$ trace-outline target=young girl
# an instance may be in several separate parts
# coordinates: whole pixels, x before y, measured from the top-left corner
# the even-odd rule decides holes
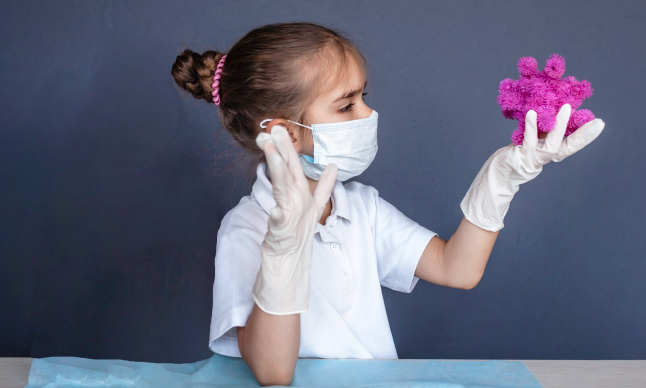
[[[559,161],[582,148],[599,135],[605,123],[595,119],[564,139],[571,106],[565,104],[558,114],[556,128],[538,141],[535,111],[527,113],[524,145],[502,147],[487,160],[461,203],[464,216],[455,234],[447,241],[408,218],[379,196],[377,189],[355,182],[341,183],[366,171],[376,154],[378,113],[365,104],[366,62],[360,51],[340,33],[312,23],[285,23],[258,27],[241,38],[226,54],[209,50],[201,55],[185,49],[171,69],[177,84],[197,97],[218,106],[222,125],[255,161],[256,179],[251,192],[223,218],[217,237],[213,307],[209,346],[214,352],[244,359],[260,383],[290,385],[298,358],[335,358],[398,359],[383,301],[381,286],[409,294],[420,279],[454,288],[471,289],[479,282],[513,196],[519,185],[536,177],[548,161]]]

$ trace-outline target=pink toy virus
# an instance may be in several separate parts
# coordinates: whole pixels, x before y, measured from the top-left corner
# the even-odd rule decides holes
[[[557,54],[552,54],[547,60],[544,70],[539,71],[536,59],[531,57],[524,57],[519,60],[518,67],[521,77],[517,80],[507,78],[500,82],[497,101],[502,110],[502,114],[506,118],[519,121],[517,128],[512,134],[512,140],[515,145],[519,145],[523,143],[525,127],[525,116],[530,109],[537,112],[537,124],[539,132],[550,132],[555,126],[557,113],[564,104],[569,103],[572,108],[572,113],[564,136],[568,136],[581,126],[595,118],[591,111],[584,109],[577,110],[581,105],[584,99],[592,96],[591,83],[585,80],[579,82],[572,75],[561,79],[565,71],[565,61],[563,57]]]

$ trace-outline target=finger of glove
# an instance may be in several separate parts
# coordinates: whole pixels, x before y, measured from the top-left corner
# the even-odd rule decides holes
[[[322,213],[325,206],[329,199],[336,181],[338,169],[334,163],[330,163],[325,167],[313,192],[313,198],[318,214],[317,220]]]
[[[293,180],[286,164],[276,147],[273,136],[263,132],[256,137],[256,142],[263,151],[266,159],[270,174],[273,190],[274,198],[279,205],[283,207],[288,205],[286,201],[288,197],[288,186],[294,184]]]
[[[537,113],[533,110],[529,110],[526,115],[525,122],[525,129],[523,143],[523,148],[528,148],[532,149],[536,148],[538,140],[537,137]]]
[[[264,146],[267,141],[270,141],[271,137],[271,135],[265,132],[260,132],[262,133],[259,133],[255,140],[257,142],[256,143],[261,150],[264,150]]]
[[[561,108],[557,114],[556,119],[556,124],[554,129],[547,134],[544,145],[539,149],[542,151],[551,154],[557,154],[561,146],[567,126],[571,113],[571,106],[568,104],[564,104]]]
[[[586,146],[598,137],[605,127],[605,123],[600,119],[597,118],[583,125],[566,138],[563,141],[558,153],[553,157],[553,161],[558,162],[575,153]]]
[[[283,126],[276,125],[271,129],[271,134],[274,139],[275,144],[278,151],[286,162],[289,171],[295,183],[304,187],[308,187],[299,159],[288,132]]]

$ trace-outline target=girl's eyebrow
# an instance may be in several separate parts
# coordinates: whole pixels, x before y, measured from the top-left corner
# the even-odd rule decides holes
[[[358,93],[362,90],[366,88],[367,84],[367,82],[366,80],[362,89],[358,89],[347,92],[343,95],[332,102],[333,103],[335,103],[343,99],[350,98],[357,94]]]

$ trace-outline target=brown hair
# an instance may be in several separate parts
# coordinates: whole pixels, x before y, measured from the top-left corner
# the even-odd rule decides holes
[[[177,84],[192,94],[194,98],[213,103],[212,86],[215,69],[222,56],[227,54],[219,85],[220,102],[219,115],[223,126],[244,151],[243,158],[248,157],[249,167],[248,178],[253,178],[257,164],[264,160],[264,153],[257,146],[255,140],[261,129],[259,125],[264,118],[282,118],[304,123],[307,119],[305,110],[331,78],[333,85],[343,77],[342,70],[350,54],[357,62],[367,77],[366,59],[356,46],[340,32],[309,22],[271,24],[253,29],[235,43],[227,53],[210,50],[200,55],[188,49],[184,50],[175,60],[171,73]]]

